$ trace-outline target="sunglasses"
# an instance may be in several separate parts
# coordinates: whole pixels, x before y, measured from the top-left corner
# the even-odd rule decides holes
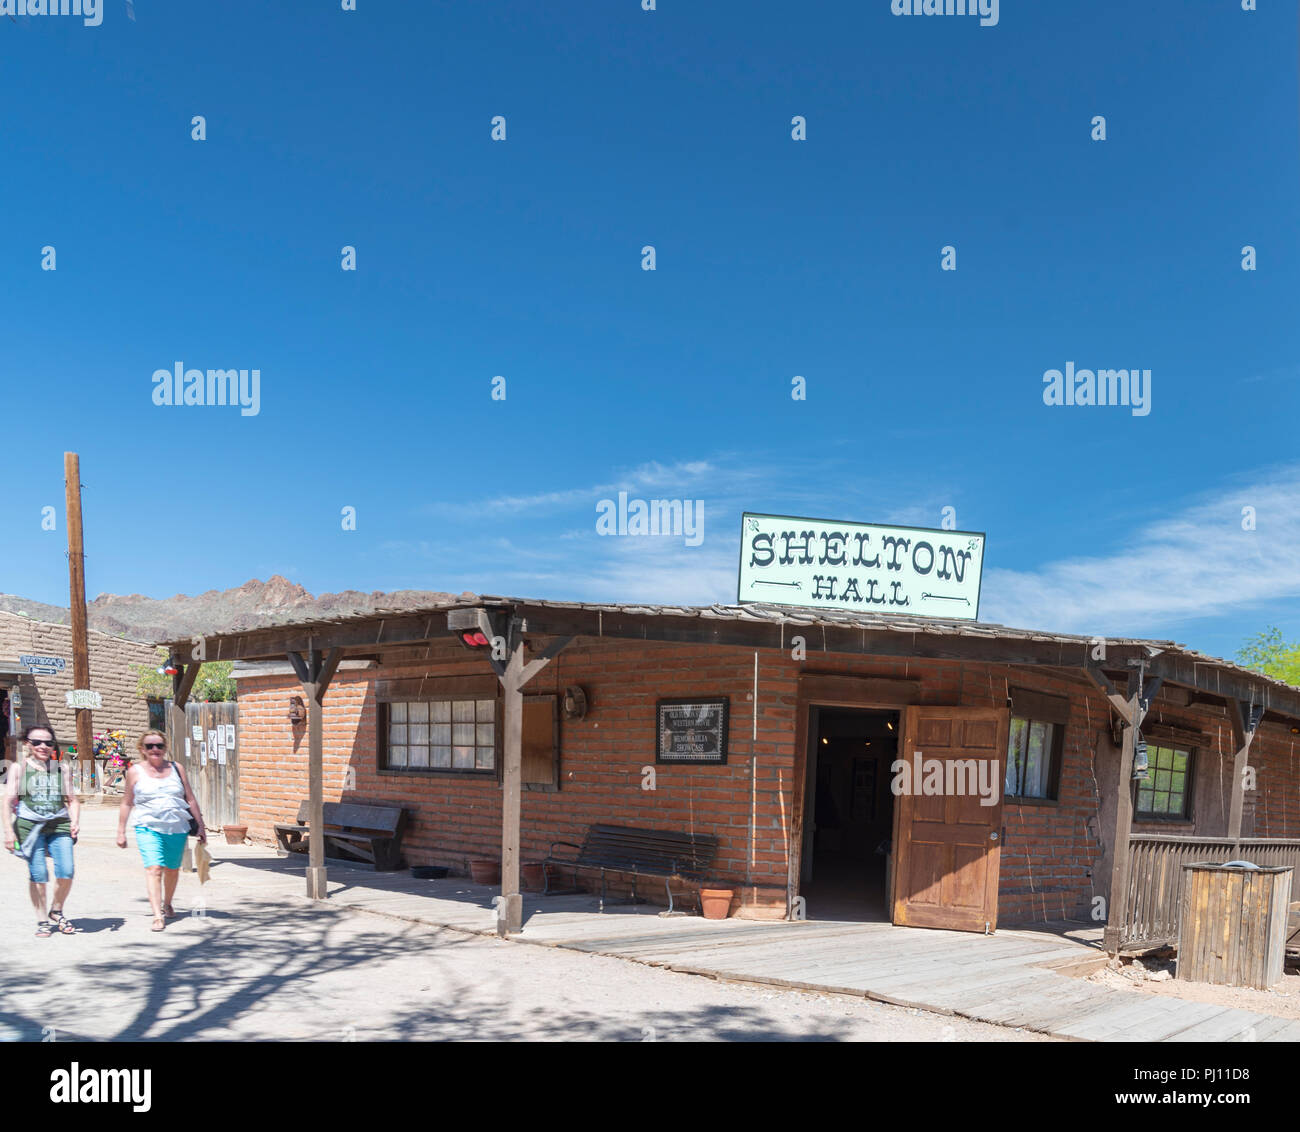
[[[28,740],[29,745],[36,747],[47,747],[53,749],[56,743],[52,740],[43,740],[34,738]]]
[[[164,743],[158,743],[144,743],[144,750],[165,750],[166,746]]]

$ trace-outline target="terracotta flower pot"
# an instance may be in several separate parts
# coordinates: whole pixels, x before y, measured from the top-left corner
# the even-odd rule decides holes
[[[227,844],[232,845],[242,845],[247,838],[248,827],[244,825],[227,824],[223,826],[223,832]]]
[[[546,886],[546,881],[543,861],[526,861],[521,863],[522,884],[525,889],[532,891],[543,891]]]
[[[732,900],[734,895],[734,890],[718,888],[700,888],[699,893],[703,918],[714,919],[724,919],[728,917]]]
[[[475,884],[490,885],[498,885],[501,879],[500,862],[496,859],[469,859],[468,864],[471,878]]]

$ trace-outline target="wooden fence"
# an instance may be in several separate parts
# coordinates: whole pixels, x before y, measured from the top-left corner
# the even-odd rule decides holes
[[[1293,839],[1186,837],[1159,835],[1136,835],[1129,838],[1130,864],[1128,890],[1122,912],[1120,943],[1122,948],[1141,948],[1176,944],[1178,940],[1185,864],[1201,862],[1223,863],[1244,858],[1262,866],[1293,866],[1291,899],[1300,898],[1300,839]]]
[[[207,703],[189,702],[186,706],[186,730],[183,736],[168,735],[168,744],[173,758],[181,764],[190,780],[208,828],[212,830],[238,822],[239,804],[239,769],[238,704],[233,702]],[[167,718],[171,720],[170,701]]]

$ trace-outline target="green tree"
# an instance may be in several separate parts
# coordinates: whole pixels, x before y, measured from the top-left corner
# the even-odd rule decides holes
[[[1300,686],[1300,642],[1285,642],[1280,629],[1275,625],[1253,637],[1237,652],[1236,659],[1240,664],[1295,686]]]
[[[229,661],[202,662],[191,692],[191,700],[197,702],[223,702],[234,701],[238,698],[236,684],[231,675],[233,662]],[[136,692],[139,697],[146,699],[165,700],[172,696],[172,679],[145,665],[134,664],[130,666],[137,678]],[[168,654],[167,649],[159,648],[159,668],[166,661]]]

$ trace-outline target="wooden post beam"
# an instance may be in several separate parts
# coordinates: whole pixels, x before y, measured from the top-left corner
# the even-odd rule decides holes
[[[1240,840],[1244,805],[1245,778],[1248,764],[1249,751],[1263,713],[1262,705],[1247,703],[1231,698],[1228,702],[1228,714],[1234,738],[1234,754],[1227,834],[1234,841]]]
[[[1133,812],[1132,778],[1137,735],[1143,716],[1143,673],[1140,668],[1129,675],[1127,699],[1122,710],[1118,704],[1115,708],[1125,720],[1123,739],[1118,772],[1115,822],[1113,832],[1113,852],[1109,892],[1107,898],[1107,922],[1102,942],[1112,957],[1118,957],[1126,912],[1130,864],[1130,841]]]
[[[498,907],[497,934],[504,936],[522,931],[522,899],[519,882],[520,872],[523,687],[568,643],[567,639],[551,643],[540,655],[525,663],[522,635],[513,625],[509,635],[511,651],[500,675],[504,700],[501,897]]]

